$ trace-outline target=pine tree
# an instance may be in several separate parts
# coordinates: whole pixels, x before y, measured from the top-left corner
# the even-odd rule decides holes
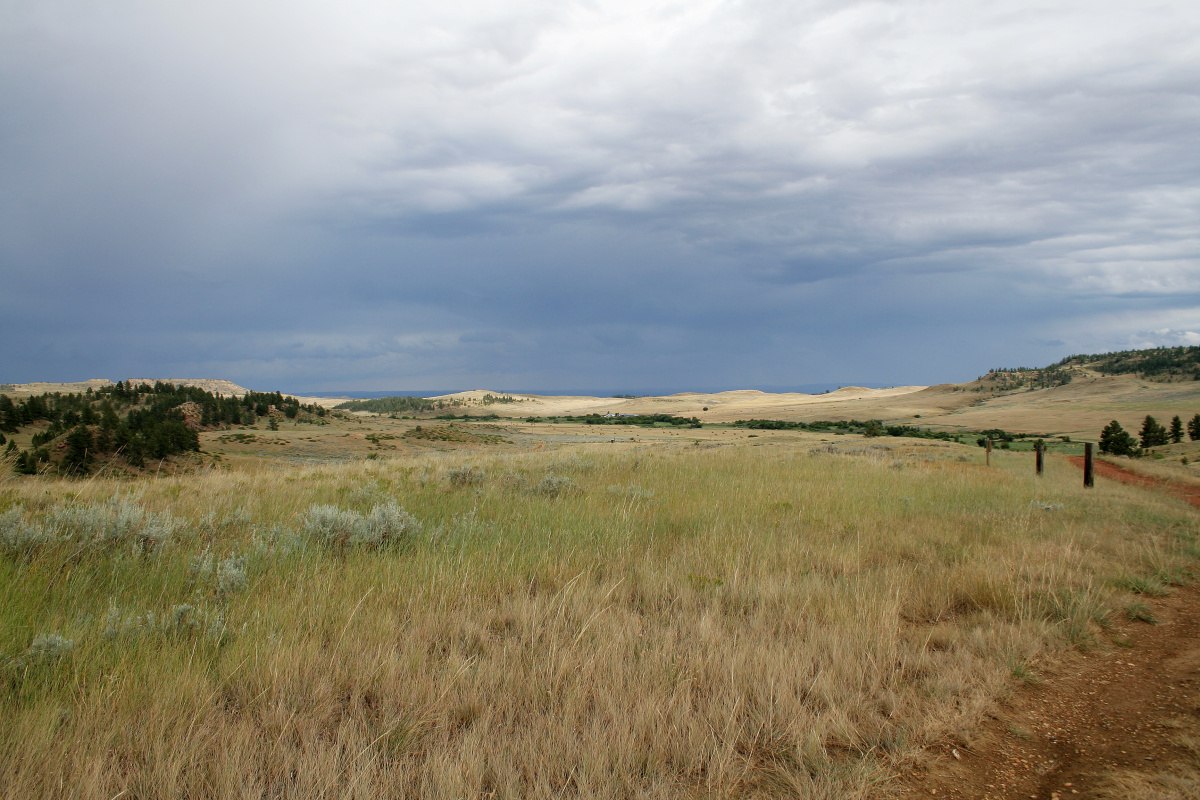
[[[1183,427],[1181,419],[1178,415],[1173,417],[1170,426],[1169,433],[1171,442],[1177,444],[1183,441]]]
[[[1116,456],[1135,456],[1139,454],[1137,442],[1115,419],[1104,426],[1104,430],[1100,432],[1100,452]]]
[[[0,429],[10,433],[16,433],[20,424],[20,414],[16,406],[7,395],[0,394]]]
[[[112,404],[106,400],[101,407],[100,425],[104,430],[115,431],[118,426],[120,421]]]
[[[61,465],[64,473],[71,475],[85,475],[90,471],[94,453],[94,444],[92,434],[87,427],[80,425],[73,430],[66,438],[66,451]]]
[[[33,475],[37,473],[37,460],[35,455],[28,451],[20,451],[15,459],[14,468],[17,474],[29,475]]]
[[[1150,448],[1169,444],[1169,436],[1165,428],[1151,415],[1146,415],[1139,435],[1142,448]]]
[[[1187,427],[1189,438],[1194,441],[1196,440],[1200,440],[1200,413],[1197,413],[1189,422]]]

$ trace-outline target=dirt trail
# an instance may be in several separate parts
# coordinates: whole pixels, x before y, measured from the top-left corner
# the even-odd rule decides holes
[[[1094,463],[1095,476],[1119,481],[1124,483],[1166,492],[1185,500],[1194,506],[1200,508],[1200,487],[1144,476],[1098,458]],[[1083,468],[1084,460],[1083,456],[1071,456],[1068,460],[1077,467]]]
[[[1035,798],[1041,800],[1112,797],[1200,797],[1199,745],[1200,741],[1200,588],[1178,586],[1166,598],[1142,598],[1159,624],[1122,619],[1107,633],[1111,643],[1103,642],[1090,652],[1068,653],[1055,663],[1038,665],[1033,682],[1021,686],[997,708],[970,742],[952,743],[928,751],[926,759],[902,779],[901,797],[1004,798]],[[1200,507],[1200,491],[1138,475],[1106,462],[1096,461],[1096,475],[1177,494]],[[1173,792],[1155,781],[1165,776],[1176,776]],[[1131,784],[1157,787],[1157,792],[1131,792]]]

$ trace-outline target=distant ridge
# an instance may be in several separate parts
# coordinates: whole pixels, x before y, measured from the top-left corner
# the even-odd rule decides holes
[[[226,396],[244,396],[249,390],[230,381],[219,379],[165,379],[131,378],[125,382],[133,385],[148,384],[152,386],[157,382],[168,383],[180,386],[190,386],[197,387],[209,392]],[[115,385],[114,381],[107,379],[90,379],[85,381],[71,382],[38,382],[10,385],[12,391],[35,394],[59,392],[64,393],[74,393],[85,392],[89,389],[96,390]]]
[[[221,379],[189,379],[167,378],[153,379],[131,378],[126,380],[126,383],[137,385],[144,383],[153,385],[157,382],[168,383],[180,386],[188,386],[197,387],[212,393],[229,396],[244,396],[249,390],[230,381]]]

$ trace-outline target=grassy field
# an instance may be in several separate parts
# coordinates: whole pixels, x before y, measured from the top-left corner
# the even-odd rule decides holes
[[[1173,498],[1104,482],[1086,491],[1076,469],[1054,455],[1043,478],[1034,477],[1029,453],[995,452],[987,469],[980,448],[899,440],[712,432],[709,442],[664,437],[648,444],[489,444],[470,449],[387,450],[406,441],[398,437],[357,445],[371,459],[304,464],[250,456],[259,443],[227,443],[247,454],[199,472],[128,480],[7,479],[0,491],[0,796],[30,798],[562,798],[884,797],[921,747],[940,742],[968,743],[984,712],[1055,650],[1109,646],[1108,621],[1138,606],[1137,592],[1187,580],[1200,548],[1197,515]]]

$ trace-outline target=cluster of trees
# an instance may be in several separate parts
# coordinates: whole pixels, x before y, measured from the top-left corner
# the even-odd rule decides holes
[[[933,439],[949,441],[958,441],[959,434],[905,425],[885,425],[879,420],[860,421],[856,420],[820,420],[807,422],[761,419],[737,420],[733,426],[761,430],[797,430],[815,432],[833,431],[843,433],[855,433],[870,437],[886,435],[890,436]]]
[[[1177,414],[1171,421],[1169,427],[1164,426],[1151,415],[1146,415],[1137,438],[1126,432],[1116,420],[1111,421],[1102,431],[1099,443],[1099,449],[1101,453],[1116,455],[1140,456],[1144,450],[1183,441],[1185,425]],[[1200,440],[1200,412],[1186,424],[1187,435],[1191,441]]]
[[[1111,352],[1094,355],[1071,355],[1053,366],[1086,365],[1106,375],[1135,374],[1147,378],[1200,380],[1200,346],[1182,346]]]
[[[445,401],[435,401],[420,397],[394,396],[361,400],[350,400],[337,405],[336,409],[352,411],[363,411],[379,414],[401,414],[425,412],[443,409],[447,405]]]
[[[395,415],[402,414],[425,413],[469,405],[466,401],[460,399],[450,400],[436,400],[420,397],[398,396],[346,401],[335,406],[336,409],[351,411],[365,411],[370,413]],[[486,392],[479,400],[479,404],[486,406],[521,402],[520,399],[507,395],[496,395]]]
[[[1060,365],[1053,365],[1045,368],[1032,368],[1024,367],[991,369],[986,377],[994,383],[1001,389],[1013,389],[1026,387],[1030,389],[1049,388],[1069,384],[1073,378],[1072,372]],[[981,382],[986,378],[980,377]]]
[[[594,413],[593,414],[574,416],[567,415],[563,416],[541,417],[533,416],[525,418],[525,422],[571,422],[592,425],[637,425],[649,427],[660,425],[697,428],[702,427],[699,419],[695,417],[685,418],[667,414],[649,414],[606,416]]]
[[[521,402],[522,401],[509,395],[494,395],[486,392],[479,402],[485,406],[495,404],[505,404]]]
[[[6,395],[0,395],[0,432],[15,433],[22,427],[44,422],[49,424],[32,435],[30,449],[18,452],[15,442],[9,441],[5,454],[12,456],[14,469],[21,474],[36,474],[42,464],[52,461],[49,444],[61,439],[62,456],[58,466],[65,474],[80,475],[90,473],[98,458],[109,456],[140,468],[149,459],[160,460],[179,453],[200,450],[197,428],[252,423],[276,410],[293,419],[303,410],[323,417],[326,410],[314,405],[303,405],[293,397],[275,393],[248,392],[244,397],[222,397],[198,388],[159,382],[153,385],[120,382],[112,386],[80,393],[36,395],[16,403]],[[184,407],[193,418],[185,416]]]
[[[257,418],[269,416],[272,409],[281,412],[289,419],[295,419],[302,411],[318,416],[326,416],[327,410],[314,404],[302,404],[295,398],[278,392],[264,393],[251,391],[240,397],[215,395],[198,387],[176,385],[159,382],[152,387],[145,384],[135,388],[128,387],[122,392],[120,383],[112,390],[115,396],[127,401],[131,405],[148,404],[156,415],[190,402],[200,408],[199,424],[203,427],[246,424],[254,424]]]

